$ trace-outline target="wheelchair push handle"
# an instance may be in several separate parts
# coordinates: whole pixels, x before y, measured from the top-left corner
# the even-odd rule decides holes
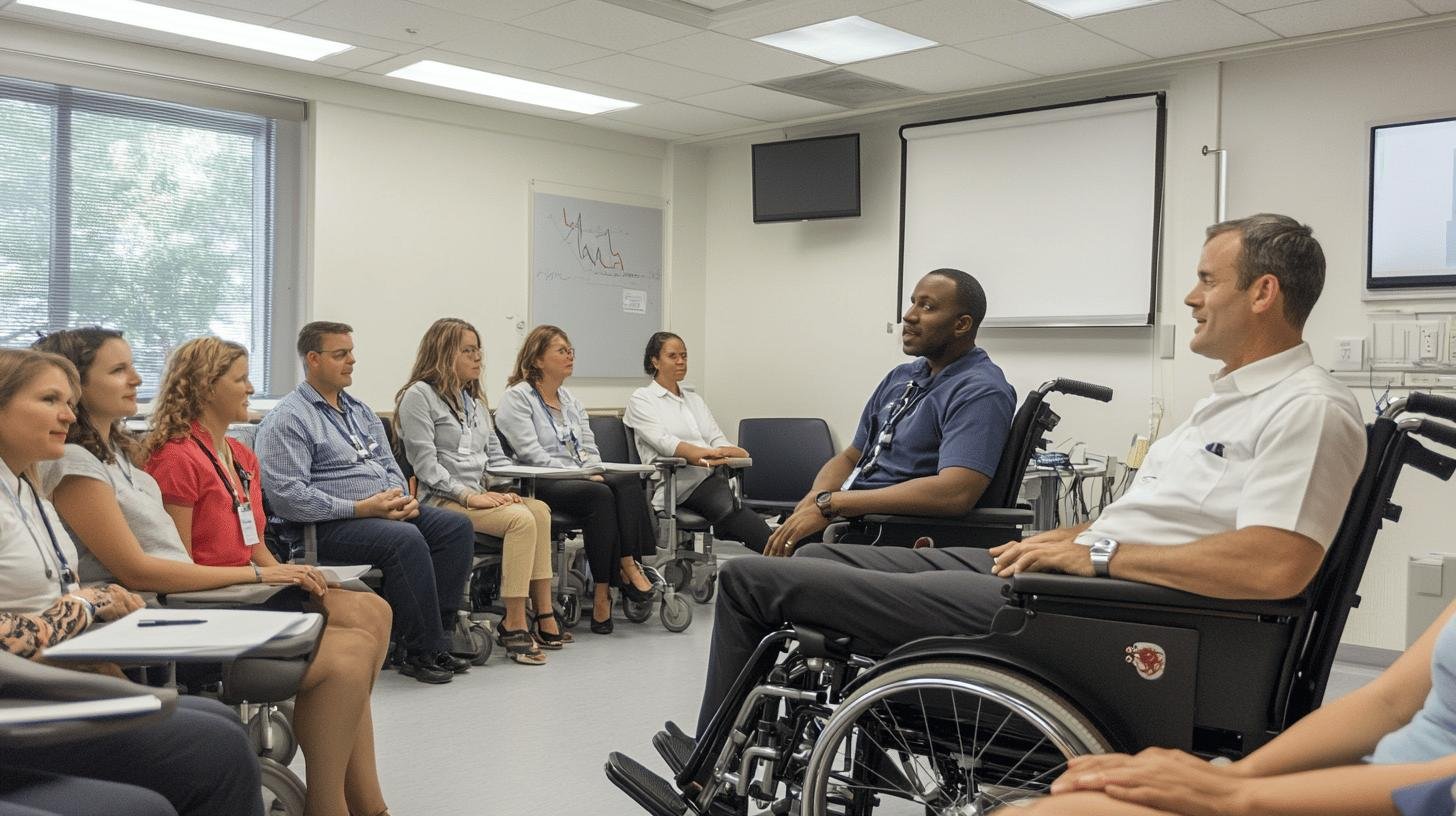
[[[1448,424],[1430,419],[1421,419],[1413,432],[1417,435],[1448,447],[1456,448],[1456,428]]]
[[[1426,414],[1456,423],[1456,399],[1422,392],[1413,392],[1406,398],[1405,411]]]
[[[1418,441],[1412,439],[1407,442],[1403,455],[1404,462],[1410,466],[1434,476],[1443,481],[1448,481],[1456,472],[1456,460],[1433,451]],[[1449,433],[1456,433],[1456,429],[1442,428]]]
[[[1058,392],[1104,402],[1110,402],[1113,397],[1113,390],[1108,387],[1067,378],[1058,378],[1042,385],[1039,390],[1044,394]]]

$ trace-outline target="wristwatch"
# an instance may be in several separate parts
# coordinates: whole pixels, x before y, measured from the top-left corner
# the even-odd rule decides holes
[[[816,495],[814,500],[822,515],[827,519],[832,519],[834,514],[830,507],[832,499],[833,491],[821,491]]]
[[[1102,538],[1093,542],[1090,546],[1090,556],[1095,575],[1099,577],[1110,577],[1109,565],[1119,546],[1119,542],[1110,538]]]

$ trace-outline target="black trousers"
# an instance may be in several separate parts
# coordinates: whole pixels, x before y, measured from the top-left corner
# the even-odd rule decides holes
[[[708,670],[698,724],[700,734],[725,698],[732,684],[762,638],[785,623],[805,625],[852,637],[856,651],[880,656],[905,643],[925,636],[977,634],[988,631],[995,612],[1005,603],[1001,593],[1005,580],[990,574],[992,559],[984,549],[919,549],[810,544],[790,558],[736,558],[726,560],[720,568]]]
[[[535,496],[555,509],[581,520],[585,549],[594,581],[612,586],[619,585],[620,558],[650,556],[656,551],[650,506],[640,477],[635,474],[605,474],[603,482],[587,479],[538,480]]]
[[[82,742],[5,752],[0,773],[0,814],[8,813],[6,803],[47,812],[51,795],[66,788],[65,780],[33,788],[42,778],[30,776],[32,784],[10,790],[11,769],[99,780],[127,793],[125,799],[76,800],[57,811],[66,814],[150,814],[157,799],[136,791],[136,787],[160,794],[180,816],[258,816],[262,812],[260,770],[245,729],[233,710],[215,701],[196,697],[181,697],[176,710],[162,721]]]
[[[756,552],[763,551],[772,532],[762,517],[745,507],[734,508],[732,488],[723,469],[715,469],[712,475],[695,487],[689,496],[679,501],[680,505],[698,513],[710,521],[717,537],[741,542]]]

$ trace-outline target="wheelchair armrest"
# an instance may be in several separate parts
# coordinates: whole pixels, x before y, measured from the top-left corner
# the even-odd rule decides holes
[[[1225,599],[1208,597],[1160,586],[1111,578],[1098,578],[1045,573],[1020,573],[1013,578],[1008,588],[1009,595],[1029,595],[1085,601],[1102,601],[1119,603],[1284,617],[1298,614],[1306,608],[1306,600],[1301,597],[1274,600],[1252,599]]]
[[[660,457],[654,460],[653,464],[661,470],[673,470],[682,467],[687,466],[688,462],[686,458],[680,457]]]
[[[968,527],[998,527],[1023,526],[1031,523],[1034,519],[1033,511],[1026,508],[977,508],[963,515],[941,517],[886,514],[867,514],[861,517],[865,522],[890,525],[909,525],[925,527],[963,526]]]
[[[308,625],[295,632],[286,631],[241,655],[238,659],[263,658],[288,659],[307,657],[312,654],[322,634],[325,623],[323,616],[317,613],[305,613],[305,617],[309,619]]]
[[[162,606],[178,608],[230,608],[261,605],[267,602],[290,585],[253,583],[236,585],[207,590],[158,594],[158,599]]]

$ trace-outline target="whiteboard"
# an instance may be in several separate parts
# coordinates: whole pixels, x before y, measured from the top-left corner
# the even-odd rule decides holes
[[[574,197],[532,188],[532,216],[530,314],[532,325],[553,324],[566,331],[577,351],[575,375],[580,377],[619,378],[642,376],[641,357],[649,336],[663,327],[663,208]]]
[[[1152,321],[1159,252],[1163,139],[1163,95],[1149,94],[902,127],[901,295],[926,272],[947,266],[969,272],[981,282],[988,296],[988,326],[1149,325]]]

